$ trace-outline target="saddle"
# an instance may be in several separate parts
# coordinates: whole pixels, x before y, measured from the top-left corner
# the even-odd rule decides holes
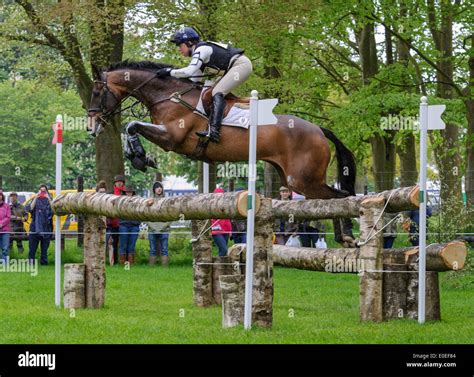
[[[225,96],[225,102],[226,102],[224,110],[224,119],[230,110],[234,106],[239,107],[244,109],[248,109],[250,105],[250,97],[240,97],[236,96],[230,93]],[[213,87],[206,89],[202,94],[202,101],[203,107],[207,115],[209,115],[211,110],[212,100],[212,91]]]

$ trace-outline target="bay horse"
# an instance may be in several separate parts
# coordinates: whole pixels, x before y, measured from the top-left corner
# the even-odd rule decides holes
[[[90,106],[88,110],[88,131],[96,137],[107,124],[107,118],[120,111],[120,106],[124,99],[132,97],[144,104],[149,110],[152,123],[133,121],[127,127],[128,140],[126,154],[140,171],[146,169],[146,165],[153,166],[152,162],[147,159],[138,138],[139,134],[166,151],[172,151],[190,157],[209,162],[228,162],[248,161],[249,138],[247,129],[237,127],[221,126],[221,143],[210,143],[197,154],[196,149],[200,139],[195,132],[207,129],[207,119],[194,111],[199,100],[202,88],[189,80],[170,77],[157,77],[156,73],[159,69],[173,66],[166,64],[146,61],[140,62],[125,61],[113,64],[102,71],[93,66],[94,83]],[[355,194],[356,163],[352,152],[329,130],[292,115],[276,115],[278,124],[258,126],[257,137],[257,159],[268,162],[276,168],[282,185],[310,199],[320,199],[339,198]],[[338,169],[339,190],[326,184],[326,173],[331,158],[331,154],[327,138],[335,144]],[[344,234],[350,234],[348,218],[344,223]]]

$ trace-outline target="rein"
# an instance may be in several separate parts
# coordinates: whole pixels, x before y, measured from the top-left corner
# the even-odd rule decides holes
[[[138,92],[138,90],[142,88],[158,76],[154,75],[144,81],[135,88],[129,92],[120,101],[117,97],[108,87],[106,74],[104,80],[94,80],[95,83],[100,83],[104,85],[105,91],[106,93],[110,93],[116,99],[117,103],[110,111],[104,112],[103,110],[106,106],[107,95],[103,95],[101,102],[101,108],[90,108],[89,111],[102,111],[102,117],[105,118],[121,113],[137,105],[142,101],[137,100],[131,105],[124,108],[121,108],[122,103],[127,99],[131,97]],[[171,95],[153,102],[150,106],[150,109],[157,104],[170,100],[169,101],[180,104],[190,110],[200,114],[202,113],[181,97],[194,89],[198,89],[202,86],[194,83],[189,87],[177,92],[172,93]]]

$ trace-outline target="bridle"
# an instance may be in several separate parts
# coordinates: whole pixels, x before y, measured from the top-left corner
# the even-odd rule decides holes
[[[135,106],[141,102],[137,99],[133,104],[124,108],[121,107],[122,103],[127,99],[134,96],[138,91],[151,81],[157,77],[155,74],[145,80],[132,90],[127,93],[127,95],[120,99],[117,96],[114,92],[110,90],[107,81],[107,72],[101,72],[101,80],[94,80],[94,84],[102,84],[104,93],[102,94],[99,107],[94,107],[88,108],[88,113],[100,113],[101,115],[94,117],[89,117],[89,119],[98,118],[99,121],[109,125],[108,119],[113,116],[121,113]],[[201,86],[195,83],[190,87],[167,96],[154,102],[151,106],[152,107],[156,104],[170,100],[173,102],[178,103],[193,111],[197,111],[195,107],[185,101],[180,97],[195,88],[201,88]],[[116,101],[116,103],[111,110],[107,111],[107,101],[109,94],[113,96]],[[93,125],[91,133],[95,136],[96,132]],[[100,122],[98,128],[99,130],[101,127]]]
[[[107,79],[107,72],[103,72],[104,77],[100,80],[94,80],[94,84],[102,84],[104,88],[104,92],[101,98],[100,107],[96,108],[89,108],[87,112],[99,112],[103,115],[100,116],[101,120],[105,121],[104,118],[108,118],[114,115],[119,114],[128,109],[136,105],[139,101],[138,100],[133,104],[124,108],[121,108],[122,103],[127,99],[133,96],[137,91],[143,87],[156,77],[156,75],[153,75],[141,83],[120,100],[115,93],[110,90],[108,86]],[[107,98],[110,93],[116,101],[116,103],[110,111],[106,111]]]

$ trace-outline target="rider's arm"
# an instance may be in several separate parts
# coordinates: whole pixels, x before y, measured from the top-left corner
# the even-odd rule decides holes
[[[186,67],[181,69],[177,69],[171,70],[170,75],[177,78],[184,78],[191,77],[197,73],[200,69],[203,63],[207,63],[212,53],[212,48],[208,46],[201,46],[196,49],[193,54],[190,64]]]

